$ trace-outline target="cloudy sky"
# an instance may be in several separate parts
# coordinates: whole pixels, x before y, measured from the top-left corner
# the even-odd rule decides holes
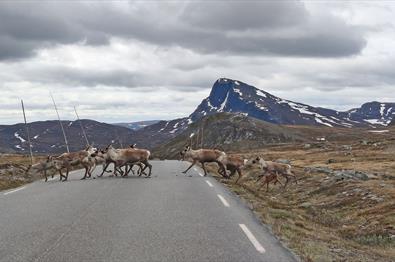
[[[53,92],[63,119],[74,119],[73,106],[77,106],[81,117],[110,122],[124,122],[153,119],[170,119],[186,116],[208,95],[215,80],[222,77],[237,79],[284,98],[313,105],[345,110],[373,100],[384,101],[395,101],[395,3],[374,1],[350,2],[252,1],[157,1],[141,1],[137,2],[115,1],[55,2],[51,1],[4,1],[0,1],[0,125],[21,122],[20,99],[24,99],[29,121],[56,119],[49,93]]]

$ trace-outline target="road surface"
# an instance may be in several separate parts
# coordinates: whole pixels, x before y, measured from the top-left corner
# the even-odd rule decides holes
[[[149,261],[233,261],[237,262],[248,261],[296,261],[295,257],[255,218],[251,211],[242,204],[239,199],[211,177],[201,177],[202,171],[197,168],[190,170],[191,178],[180,173],[189,163],[177,161],[153,161],[153,178],[140,178],[131,176],[127,178],[109,177],[81,180],[82,171],[76,171],[71,174],[68,182],[59,182],[57,178],[48,182],[39,181],[16,189],[0,192],[0,261]]]

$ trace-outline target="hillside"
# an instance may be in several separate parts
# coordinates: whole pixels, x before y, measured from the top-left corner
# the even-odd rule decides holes
[[[43,121],[33,122],[28,124],[33,150],[34,153],[61,153],[66,151],[60,126],[58,121],[52,120],[48,121]],[[134,131],[128,128],[112,125],[91,120],[80,120],[85,130],[90,143],[97,147],[104,147],[113,142],[118,147],[129,144],[133,142]],[[15,153],[28,153],[28,146],[27,137],[24,124],[16,124],[14,125],[0,125],[0,148],[2,152]],[[78,121],[62,121],[63,126],[68,139],[70,151],[76,151],[85,147],[86,143]]]
[[[243,114],[221,113],[205,117],[190,125],[180,134],[168,142],[153,149],[154,155],[163,158],[177,158],[177,154],[184,146],[192,141],[192,146],[197,147],[212,148],[217,147],[226,150],[232,150],[237,149],[241,150],[259,148],[269,144],[309,141],[302,132],[285,126],[276,125],[243,115]],[[202,144],[201,141],[202,127],[204,139]],[[189,137],[194,134],[192,138]]]

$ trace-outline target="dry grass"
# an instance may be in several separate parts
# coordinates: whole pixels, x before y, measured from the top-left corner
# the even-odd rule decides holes
[[[303,145],[288,145],[276,146],[250,153],[238,153],[246,158],[257,155],[262,155],[266,160],[290,159],[298,176],[298,184],[290,183],[286,190],[277,185],[271,184],[268,193],[264,187],[260,192],[254,178],[258,171],[250,167],[243,170],[247,175],[238,185],[234,185],[235,177],[231,181],[215,176],[237,194],[249,201],[254,210],[264,223],[271,225],[274,233],[278,236],[305,261],[392,261],[395,256],[395,140],[384,139],[377,145],[364,145],[356,141],[351,144],[352,150],[344,149],[343,144],[325,143],[305,149]],[[320,173],[306,173],[303,167],[320,166],[336,169],[352,169],[372,173],[371,179],[365,181],[359,180],[336,180],[333,176]],[[215,171],[216,167],[212,167],[211,171]]]
[[[34,177],[26,175],[21,168],[20,172],[5,172],[0,169],[0,190],[4,190],[14,188],[32,182],[39,177]],[[24,168],[28,167],[30,163],[30,159],[28,155],[10,154],[0,154],[0,166],[7,165],[5,164],[10,164]],[[40,156],[36,156],[34,159],[35,163],[44,159],[44,157]]]

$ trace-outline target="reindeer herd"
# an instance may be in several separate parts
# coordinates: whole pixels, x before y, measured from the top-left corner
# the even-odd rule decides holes
[[[82,150],[75,152],[65,153],[58,156],[48,156],[46,160],[37,164],[30,166],[28,170],[33,170],[37,172],[43,172],[45,177],[45,181],[48,181],[47,170],[53,168],[60,174],[60,181],[67,181],[69,172],[75,167],[78,166],[83,167],[85,170],[84,176],[80,179],[90,178],[97,165],[102,165],[103,169],[100,175],[97,176],[101,177],[106,172],[112,172],[107,169],[111,163],[114,165],[114,170],[112,175],[117,176],[127,176],[130,172],[134,173],[133,166],[135,165],[139,166],[139,170],[137,172],[140,177],[143,173],[147,177],[151,176],[152,166],[148,161],[150,157],[150,151],[137,148],[133,145],[125,149],[116,149],[111,145],[103,150],[99,150],[90,146]],[[144,172],[148,167],[149,173]]]
[[[69,173],[75,166],[83,167],[85,171],[84,175],[81,179],[91,178],[93,172],[97,166],[102,166],[102,172],[97,176],[100,177],[106,172],[112,173],[112,176],[117,176],[126,177],[131,172],[135,174],[133,167],[138,165],[137,175],[144,175],[150,178],[152,171],[152,166],[149,162],[151,154],[149,150],[137,148],[135,144],[127,148],[117,149],[110,145],[104,149],[99,150],[90,146],[82,150],[76,152],[66,153],[56,156],[48,156],[46,160],[37,164],[30,166],[28,170],[32,170],[43,173],[46,181],[48,180],[47,170],[53,168],[60,174],[60,181],[67,181]],[[186,174],[195,164],[200,163],[206,177],[207,173],[205,163],[217,163],[218,167],[218,173],[225,178],[229,178],[237,173],[238,177],[235,183],[238,183],[243,176],[242,169],[247,166],[252,165],[259,166],[261,172],[258,176],[257,182],[261,181],[261,187],[266,184],[267,192],[269,188],[269,183],[278,183],[285,188],[292,177],[297,184],[296,176],[290,165],[276,162],[266,161],[260,157],[256,157],[249,159],[244,159],[238,156],[233,155],[229,155],[222,151],[217,149],[202,149],[194,150],[187,145],[180,153],[181,160],[188,160],[192,164],[182,173]],[[279,176],[285,178],[285,185],[279,180]],[[112,163],[113,165],[113,171],[107,170]],[[148,167],[148,173],[145,172]],[[54,173],[51,174],[53,179]]]
[[[292,165],[263,160],[261,157],[255,157],[251,159],[244,159],[235,155],[228,155],[224,152],[216,149],[202,149],[194,150],[187,146],[180,153],[182,160],[188,160],[192,162],[190,166],[182,173],[186,174],[196,163],[200,163],[204,171],[204,176],[208,175],[207,174],[205,163],[217,163],[219,167],[218,172],[220,174],[225,178],[229,178],[237,172],[238,176],[236,183],[243,177],[242,168],[249,165],[258,165],[261,171],[256,182],[262,181],[261,187],[266,184],[268,192],[270,182],[278,183],[284,186],[285,188],[292,177],[297,184],[297,179],[295,174],[292,170]],[[279,181],[279,176],[284,177],[286,180],[284,185]],[[229,175],[227,171],[230,171]]]

